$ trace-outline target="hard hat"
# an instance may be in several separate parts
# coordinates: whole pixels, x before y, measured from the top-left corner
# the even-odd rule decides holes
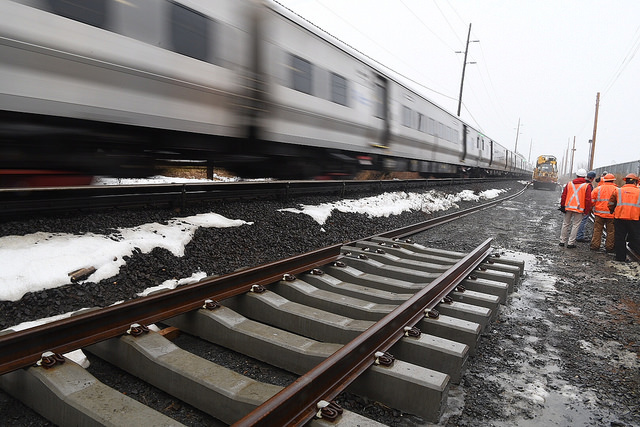
[[[634,175],[636,174],[630,173],[625,177],[625,180],[629,180],[629,179],[637,181],[638,180],[638,176]]]
[[[587,177],[592,179],[596,177],[596,172],[594,171],[590,171],[587,173]]]
[[[608,174],[604,175],[603,180],[606,182],[615,181],[615,176],[613,174],[607,173]]]
[[[579,177],[586,177],[587,173],[585,169],[583,168],[581,168],[577,170],[576,175]]]

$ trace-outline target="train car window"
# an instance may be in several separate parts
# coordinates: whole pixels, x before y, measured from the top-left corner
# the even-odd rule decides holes
[[[435,120],[431,118],[428,118],[427,125],[427,133],[431,135],[435,135],[436,129],[436,127]]]
[[[375,105],[374,116],[381,119],[386,120],[387,118],[387,91],[386,82],[383,78],[378,78],[378,82],[376,82],[375,89]]]
[[[418,130],[423,133],[426,132],[426,122],[424,114],[418,113]]]
[[[82,0],[49,0],[49,5],[51,9],[55,14],[102,29],[107,29],[107,0],[94,0],[90,1]]]
[[[410,127],[412,127],[412,110],[409,108],[403,105],[402,110],[402,122],[403,126]]]
[[[459,142],[459,134],[457,130],[455,129],[453,129],[452,140],[452,142],[457,143]]]
[[[312,94],[312,63],[295,55],[291,55],[292,83],[292,88],[303,93]]]
[[[346,78],[334,73],[331,73],[331,101],[341,105],[347,106],[348,83]]]
[[[154,46],[164,47],[166,43],[163,44],[165,32],[161,23],[166,20],[166,8],[161,6],[167,6],[163,3],[151,2],[147,0],[128,0],[124,1],[112,2],[109,12],[109,17],[112,19],[111,30],[120,34]]]
[[[209,27],[212,22],[205,16],[195,11],[180,4],[170,2],[170,24],[171,32],[170,37],[172,50],[177,53],[207,62],[207,55],[209,48]]]

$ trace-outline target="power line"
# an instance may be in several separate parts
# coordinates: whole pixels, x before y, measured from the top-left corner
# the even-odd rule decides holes
[[[624,70],[633,59],[640,48],[640,27],[639,25],[635,32],[634,39],[626,54],[618,68],[614,74],[614,77],[612,77],[612,81],[609,83],[604,92],[606,94],[613,86],[620,76]]]
[[[408,6],[405,4],[404,0],[400,0],[400,1],[407,10],[421,23],[424,28],[432,34],[446,46],[452,51],[456,51],[452,47],[447,44],[439,35],[429,28],[425,22]]]
[[[456,98],[445,94],[413,79],[383,63],[377,60],[334,35],[290,8],[281,3],[277,0],[270,0],[272,1],[320,31],[335,40],[367,59],[402,78],[424,89],[449,99],[456,100]],[[400,58],[399,58],[351,24],[351,23],[345,20],[328,7],[318,0],[315,2],[320,5],[349,26],[365,37],[377,46],[398,60],[402,62],[410,68],[413,68]]]
[[[481,102],[481,100],[487,99],[495,112],[502,122],[502,126],[509,126],[510,121],[507,116],[508,116],[502,108],[502,104],[496,99],[495,95],[497,92],[493,83],[489,69],[489,63],[483,49],[482,43],[479,43],[481,55],[481,62],[490,84],[491,90],[488,89],[485,78],[482,72],[478,72],[478,76],[487,96],[478,96],[475,91],[473,85],[469,89],[477,101]],[[460,22],[466,26],[465,22],[458,11],[450,1],[446,0],[447,4],[460,21]],[[444,14],[435,0],[433,0],[440,11]],[[482,38],[473,34],[473,37],[478,39]],[[464,109],[468,112],[468,107]],[[473,60],[473,54],[470,55]]]

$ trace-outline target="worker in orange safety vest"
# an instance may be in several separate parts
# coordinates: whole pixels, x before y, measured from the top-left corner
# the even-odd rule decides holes
[[[616,260],[622,262],[626,261],[626,243],[628,238],[630,248],[637,252],[640,250],[640,238],[639,234],[640,214],[640,188],[637,186],[639,178],[635,174],[631,173],[625,177],[625,184],[612,194],[608,203],[610,212],[614,214],[615,238],[615,248]]]
[[[560,204],[560,209],[565,215],[563,221],[560,238],[559,246],[565,246],[570,249],[576,248],[575,244],[579,226],[584,215],[588,215],[591,210],[591,191],[592,187],[586,179],[587,173],[585,169],[581,168],[576,173],[576,178],[565,186],[562,193]]]
[[[610,252],[614,251],[615,234],[614,214],[610,212],[608,204],[611,196],[618,188],[615,184],[615,175],[608,173],[602,177],[600,184],[592,191],[591,195],[593,208],[592,211],[595,217],[594,222],[594,229],[591,241],[590,249],[596,251],[600,249],[603,229],[606,231],[605,251]]]

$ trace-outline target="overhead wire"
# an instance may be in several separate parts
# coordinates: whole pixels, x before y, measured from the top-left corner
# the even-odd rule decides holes
[[[289,7],[281,3],[277,0],[272,1],[295,15],[316,28],[333,39],[338,41],[366,58],[419,87],[448,99],[455,101],[459,100],[457,96],[452,96],[428,86],[381,62],[341,39],[298,13]],[[383,51],[410,67],[407,63],[356,27],[351,23],[336,13],[329,7],[320,0],[315,0],[315,3],[326,10],[346,25],[353,29]],[[429,28],[426,22],[403,0],[399,0],[406,10],[431,34],[452,52],[457,52],[454,48],[449,45],[442,37]],[[498,114],[498,116],[504,119],[504,112],[497,111],[495,98],[487,87],[481,72],[479,74],[481,82],[493,108]],[[448,18],[436,1],[434,3],[445,21],[458,41],[462,44],[464,43]],[[467,106],[462,102],[464,109],[472,119],[478,129],[484,133],[480,125]],[[463,24],[467,25],[460,16],[456,9],[447,1],[450,7]],[[469,90],[477,100],[480,99],[473,88],[469,88]],[[491,85],[493,89],[493,83],[490,79],[490,74],[485,64]],[[484,54],[481,48],[481,52],[484,58]],[[486,63],[486,59],[482,62]]]
[[[629,47],[625,56],[616,70],[605,90],[602,92],[605,94],[611,89],[621,75],[625,69],[633,59],[640,48],[640,24],[635,33],[634,38]]]
[[[408,11],[421,23],[424,28],[432,34],[441,42],[450,49],[450,50],[455,52],[455,49],[448,45],[448,43],[443,40],[437,33],[430,29],[428,25],[403,1],[405,0],[399,0]],[[454,33],[456,33],[455,32],[445,17],[445,20]],[[437,2],[436,5],[437,7]]]
[[[338,41],[369,60],[377,64],[408,81],[426,90],[452,100],[458,99],[428,86],[404,74],[372,57],[368,54],[363,52],[350,44],[342,40],[285,5],[276,0],[272,0],[272,1],[295,15],[316,28],[333,39]],[[315,0],[316,3],[338,18],[347,25],[355,30],[374,44],[401,62],[410,67],[411,66],[374,40],[337,14],[330,8],[318,0]]]
[[[487,99],[499,118],[503,122],[498,126],[508,126],[511,121],[501,106],[502,104],[496,99],[495,95],[497,92],[491,78],[491,73],[488,66],[488,61],[484,53],[481,39],[478,44],[480,47],[481,60],[472,62],[481,62],[488,78],[491,89],[487,88],[487,84],[482,72],[478,72],[479,79],[484,88],[487,97],[479,97],[475,92],[474,87],[469,87],[469,91],[474,95],[476,99],[480,102],[480,98]],[[446,0],[446,3],[463,25],[468,25],[450,1]],[[449,22],[445,15],[445,14],[435,0],[433,0],[438,9],[448,22]],[[473,52],[470,52],[470,57],[473,61],[474,57]],[[470,113],[468,108],[465,108],[466,111]],[[479,38],[474,35],[473,38]]]
[[[440,6],[437,1],[433,0],[434,4],[442,16],[442,17],[460,44],[466,43],[459,36],[449,19]],[[489,90],[481,73],[479,73],[480,81],[484,88],[488,98],[492,106],[500,118],[505,116],[496,109],[495,97],[491,96],[491,92]],[[435,34],[419,16],[406,4],[404,0],[399,0],[403,5],[417,20],[431,33]],[[486,134],[465,103],[461,102],[464,109],[471,118],[478,130]],[[465,25],[467,25],[463,20],[457,10],[447,2],[460,21]],[[480,97],[476,93],[472,86],[468,89],[478,102]],[[459,52],[449,46],[438,34],[437,37],[442,43],[458,54]],[[473,54],[470,58],[473,59]],[[485,62],[485,69],[486,67],[486,59]],[[487,72],[490,78],[490,73]]]

